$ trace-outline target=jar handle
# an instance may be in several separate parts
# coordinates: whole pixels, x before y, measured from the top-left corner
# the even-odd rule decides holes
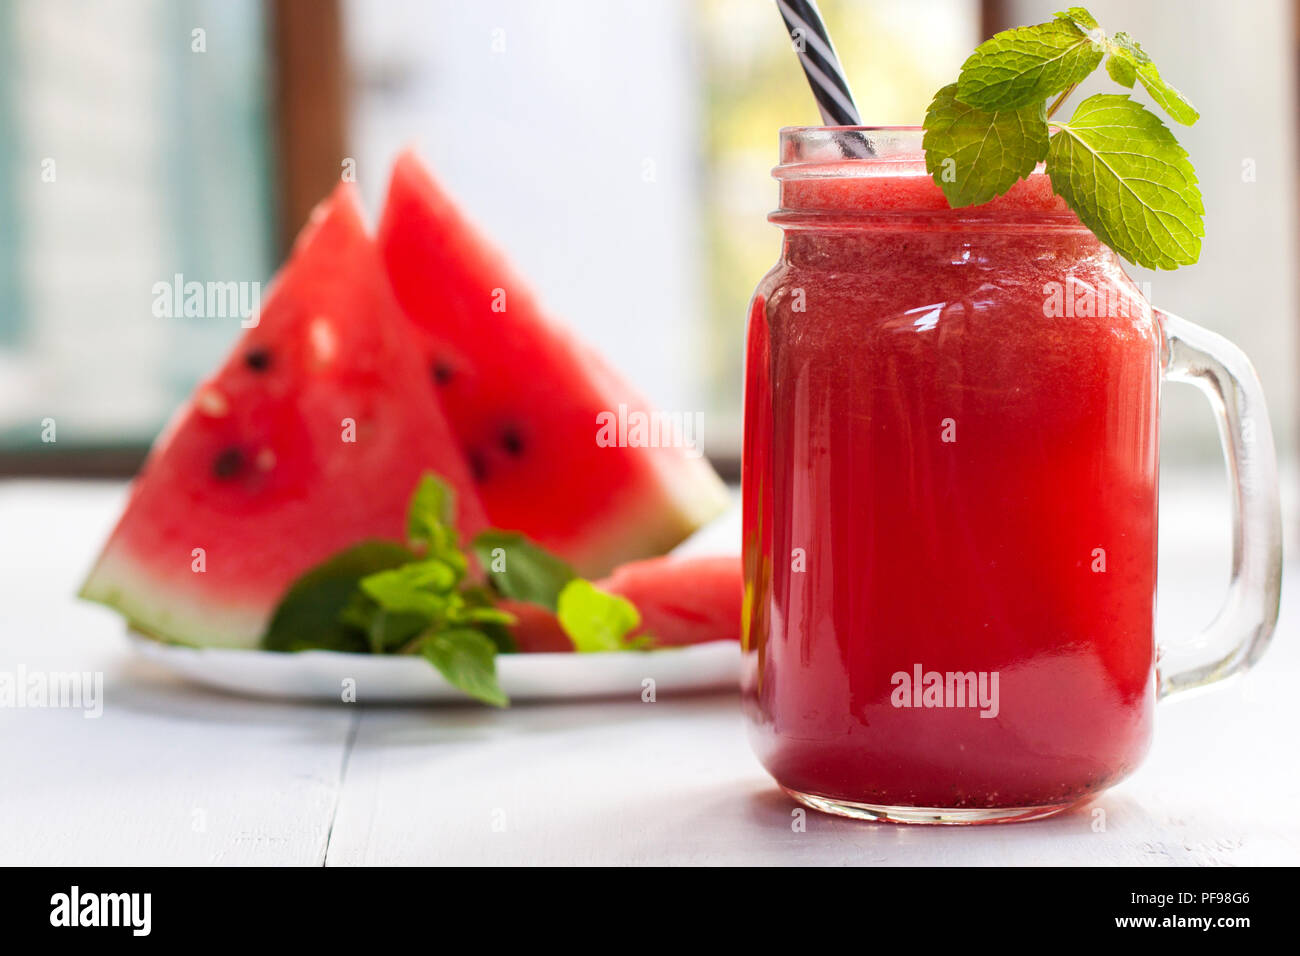
[[[1193,644],[1194,660],[1178,668],[1158,669],[1158,692],[1161,699],[1176,693],[1205,686],[1251,667],[1263,654],[1274,631],[1279,609],[1282,565],[1281,523],[1276,454],[1262,387],[1250,360],[1237,346],[1221,336],[1177,316],[1157,309],[1165,338],[1164,379],[1194,385],[1204,393],[1215,412],[1233,494],[1232,570],[1227,596],[1218,614]]]

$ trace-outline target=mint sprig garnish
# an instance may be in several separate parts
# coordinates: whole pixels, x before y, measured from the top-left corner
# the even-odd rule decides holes
[[[649,649],[653,640],[644,635],[629,637],[641,624],[636,606],[583,580],[563,561],[517,532],[489,530],[479,534],[470,545],[484,571],[486,586],[473,580],[454,525],[454,492],[436,476],[424,475],[411,497],[406,525],[407,542],[367,541],[346,549],[299,576],[280,601],[261,646],[274,651],[326,650],[359,653],[422,655],[453,685],[479,701],[501,708],[509,703],[496,678],[496,655],[516,651],[510,628],[517,620],[497,603],[504,598],[537,604],[553,612],[579,652]]]
[[[923,143],[927,169],[953,208],[982,204],[1002,194],[1044,162],[1053,188],[1096,236],[1128,261],[1151,268],[1172,269],[1198,261],[1204,229],[1204,208],[1195,173],[1185,151],[1159,117],[1125,95],[1099,94],[1084,100],[1067,122],[1053,118],[1066,99],[1104,60],[1109,78],[1129,89],[1140,83],[1158,106],[1177,122],[1191,126],[1200,116],[1179,90],[1165,81],[1144,49],[1127,33],[1106,34],[1088,10],[1074,6],[1047,23],[1004,31],[979,46],[964,64],[957,82],[938,90],[926,114]]]

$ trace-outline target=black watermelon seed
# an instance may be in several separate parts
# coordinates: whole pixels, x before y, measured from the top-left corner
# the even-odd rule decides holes
[[[434,380],[437,385],[446,385],[451,382],[455,374],[454,369],[449,363],[443,360],[437,360],[433,363],[432,370],[432,375]]]
[[[246,463],[246,458],[242,450],[236,447],[231,447],[223,450],[215,458],[212,465],[212,472],[214,477],[219,480],[229,480],[235,477],[244,470]]]
[[[523,453],[525,445],[523,438],[519,431],[513,427],[508,427],[501,433],[501,444],[505,451],[513,457],[519,457]]]
[[[245,362],[248,368],[256,372],[266,371],[271,366],[271,355],[268,349],[258,347],[250,350],[244,356]]]
[[[487,461],[481,453],[477,451],[471,451],[468,456],[468,460],[472,477],[477,483],[482,483],[487,480],[488,472]]]

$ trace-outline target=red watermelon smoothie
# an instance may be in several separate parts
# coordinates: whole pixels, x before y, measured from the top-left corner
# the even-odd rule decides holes
[[[778,783],[810,805],[874,819],[955,823],[1029,818],[1067,807],[1112,784],[1135,768],[1147,747],[1155,698],[1153,608],[1156,575],[1157,399],[1162,339],[1149,307],[1109,249],[1082,227],[1039,172],[986,206],[952,211],[923,168],[919,129],[881,136],[876,159],[842,159],[824,131],[784,132],[780,210],[770,218],[785,230],[781,259],[756,290],[748,325],[744,493],[746,574],[744,702],[757,754]]]

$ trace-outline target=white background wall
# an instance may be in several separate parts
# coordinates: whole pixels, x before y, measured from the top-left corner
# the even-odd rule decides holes
[[[1206,207],[1206,236],[1199,264],[1170,273],[1133,269],[1135,279],[1150,282],[1153,302],[1232,339],[1250,355],[1265,385],[1276,437],[1284,450],[1295,448],[1297,344],[1297,166],[1296,40],[1288,0],[1177,0],[1091,0],[1086,5],[1108,32],[1128,31],[1139,41],[1167,79],[1184,92],[1202,114],[1191,129],[1169,123],[1197,169]],[[1203,400],[1192,390],[1179,385],[1166,391],[1163,452],[1166,465],[1217,457],[1217,437]],[[1008,14],[1015,24],[1042,22],[1065,5],[1055,0],[1011,0]],[[1093,92],[1124,92],[1103,76],[1071,98],[1074,105]],[[1254,160],[1256,181],[1242,181],[1243,162]],[[1151,102],[1140,88],[1133,96],[1151,107]]]
[[[391,159],[403,145],[414,142],[454,194],[540,292],[543,302],[601,350],[655,401],[669,410],[699,411],[702,397],[696,327],[703,319],[696,209],[698,132],[688,0],[623,0],[619,2],[492,0],[347,0],[345,27],[354,74],[350,137],[363,196],[374,216],[382,199]]]

